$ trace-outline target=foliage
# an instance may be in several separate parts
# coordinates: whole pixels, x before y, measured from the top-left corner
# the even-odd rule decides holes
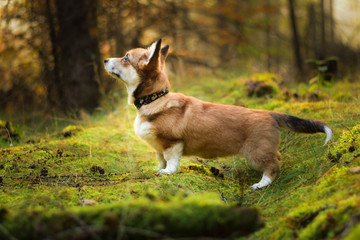
[[[167,237],[205,237],[232,237],[247,235],[263,225],[255,209],[245,209],[234,206],[227,206],[210,194],[201,196],[185,198],[176,196],[166,202],[152,199],[143,199],[136,201],[123,201],[119,204],[113,204],[89,208],[72,208],[66,211],[58,210],[48,212],[40,211],[32,211],[12,213],[4,211],[0,220],[3,228],[8,230],[7,235],[14,236],[18,239],[37,239],[51,236],[57,239],[84,239],[95,236],[100,239],[113,239],[119,236],[128,238],[157,239]],[[6,236],[3,232],[0,235]]]
[[[45,107],[68,113],[67,106],[76,102],[72,108],[80,106],[89,111],[95,109],[100,92],[103,97],[114,88],[114,82],[103,73],[102,59],[110,57],[120,57],[131,48],[145,46],[162,37],[171,45],[167,68],[172,72],[185,78],[192,74],[202,74],[202,70],[213,71],[218,67],[225,68],[245,68],[257,72],[270,71],[280,75],[285,82],[293,82],[299,78],[308,80],[309,71],[305,71],[301,76],[297,76],[292,66],[291,31],[289,27],[289,10],[288,1],[273,2],[256,0],[252,1],[214,0],[209,2],[188,0],[182,1],[171,0],[167,1],[131,0],[115,1],[111,0],[66,2],[51,0],[15,0],[0,2],[0,14],[3,20],[0,26],[0,74],[0,107],[8,115],[20,110],[25,112]],[[356,30],[358,6],[351,3],[331,1],[331,6],[347,10],[343,12],[321,7],[312,0],[298,1],[295,8],[299,31],[299,49],[304,59],[315,58],[316,63],[331,55],[339,58],[339,73],[343,76],[358,70],[358,34]],[[345,93],[338,98],[349,98]],[[276,86],[271,84],[270,88],[276,91]],[[330,39],[325,44],[320,39]],[[318,56],[321,48],[324,56]],[[314,92],[321,98],[322,93]],[[62,31],[66,25],[70,29]],[[89,27],[89,31],[79,32]],[[79,22],[85,25],[78,28]],[[90,41],[85,48],[86,39]],[[310,16],[303,19],[304,14]],[[74,37],[78,44],[74,45]],[[322,78],[317,77],[317,83]],[[324,68],[317,68],[322,72]]]

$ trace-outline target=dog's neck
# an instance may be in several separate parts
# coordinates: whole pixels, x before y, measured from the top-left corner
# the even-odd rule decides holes
[[[135,105],[141,101],[141,99],[144,99],[150,97],[154,97],[153,94],[157,95],[162,92],[166,90],[166,93],[168,93],[170,89],[170,84],[167,75],[162,71],[161,71],[157,74],[155,74],[148,78],[140,80],[140,82],[137,86],[132,95],[133,102]]]
[[[164,89],[164,90],[157,92],[154,93],[140,98],[137,98],[134,102],[134,104],[138,110],[144,105],[146,105],[151,103],[163,96],[170,92],[169,91],[168,89]]]

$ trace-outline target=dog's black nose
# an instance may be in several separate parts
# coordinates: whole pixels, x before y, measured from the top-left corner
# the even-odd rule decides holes
[[[106,59],[105,58],[104,63],[106,63],[110,60],[108,59]]]

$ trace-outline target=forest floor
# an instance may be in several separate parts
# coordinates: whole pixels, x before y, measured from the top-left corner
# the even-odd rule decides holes
[[[238,156],[206,160],[195,157],[183,157],[178,173],[171,175],[157,175],[154,170],[157,166],[154,150],[141,141],[134,133],[133,124],[136,114],[135,107],[125,105],[126,95],[120,95],[120,104],[105,103],[103,109],[91,116],[84,115],[83,120],[78,121],[53,117],[34,120],[27,128],[21,127],[20,141],[13,140],[10,147],[9,139],[1,141],[0,150],[0,239],[34,239],[38,238],[57,239],[83,239],[87,236],[96,239],[126,239],[139,234],[146,238],[196,238],[201,236],[217,238],[237,237],[261,228],[243,239],[360,239],[360,84],[344,80],[327,87],[318,87],[311,96],[306,92],[312,87],[304,84],[292,88],[278,87],[272,97],[247,97],[245,91],[245,79],[229,73],[221,82],[215,78],[202,78],[191,84],[182,84],[174,90],[208,101],[283,112],[304,118],[323,120],[334,130],[334,138],[324,147],[325,134],[305,135],[282,130],[280,150],[282,155],[280,176],[270,186],[253,192],[249,187],[260,180],[262,174],[250,168],[244,158]],[[260,214],[264,227],[258,218],[253,216],[242,223],[237,222],[234,226],[229,226],[237,219],[251,215],[255,212]],[[237,224],[254,224],[247,227],[249,231],[237,229],[242,233],[234,234]],[[111,229],[101,236],[99,228],[104,225]],[[167,225],[164,221],[184,227],[177,228]],[[180,234],[187,230],[189,234]]]

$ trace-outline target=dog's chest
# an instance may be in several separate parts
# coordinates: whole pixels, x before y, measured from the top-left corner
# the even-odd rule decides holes
[[[156,150],[159,152],[162,152],[161,146],[159,144],[157,140],[156,133],[151,123],[143,119],[138,115],[137,114],[134,125],[136,134],[142,139],[144,140]]]

